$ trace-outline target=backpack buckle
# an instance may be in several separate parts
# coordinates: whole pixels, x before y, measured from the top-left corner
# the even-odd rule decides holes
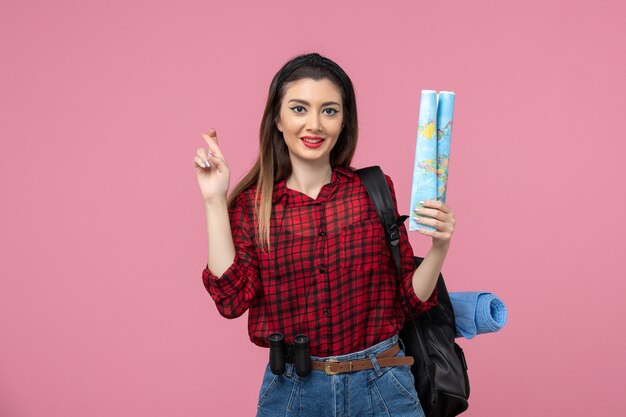
[[[391,224],[387,229],[387,234],[390,242],[392,246],[396,246],[398,244],[400,237],[400,233],[397,225],[395,224]]]

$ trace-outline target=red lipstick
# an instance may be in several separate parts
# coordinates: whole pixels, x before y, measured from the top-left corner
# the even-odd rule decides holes
[[[301,139],[304,145],[309,148],[317,148],[321,146],[324,141],[325,140],[321,137],[317,136],[303,136],[305,137],[301,137]]]

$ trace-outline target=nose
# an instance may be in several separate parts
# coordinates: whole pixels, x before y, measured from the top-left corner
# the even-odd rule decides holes
[[[320,115],[315,112],[310,112],[308,117],[307,120],[307,127],[306,125],[307,130],[316,132],[319,131],[320,127]]]

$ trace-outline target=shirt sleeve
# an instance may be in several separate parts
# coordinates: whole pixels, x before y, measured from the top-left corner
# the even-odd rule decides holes
[[[403,310],[407,318],[412,316],[415,317],[419,315],[433,307],[437,304],[437,289],[435,287],[430,297],[424,301],[419,299],[415,293],[412,284],[413,275],[417,268],[414,258],[414,254],[410,243],[408,237],[406,226],[403,224],[399,227],[400,237],[399,245],[400,251],[402,276],[400,284],[398,287]],[[389,176],[385,175],[387,181],[390,189],[396,212],[395,214],[398,218],[397,200],[393,184]]]
[[[254,229],[248,215],[246,205],[241,193],[229,210],[229,215],[234,246],[236,252],[234,260],[228,269],[219,277],[213,274],[209,269],[207,264],[202,274],[203,284],[215,302],[219,313],[226,318],[235,318],[241,316],[250,306],[262,291],[260,276],[259,260],[257,255],[254,237]]]

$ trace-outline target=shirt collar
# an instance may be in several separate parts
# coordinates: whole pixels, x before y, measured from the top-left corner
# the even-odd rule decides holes
[[[347,182],[351,178],[355,175],[354,170],[350,167],[344,167],[338,166],[332,169],[331,184]],[[273,192],[272,197],[272,202],[274,203],[278,201],[282,198],[288,195],[292,191],[286,185],[286,179],[284,179],[274,184]]]

